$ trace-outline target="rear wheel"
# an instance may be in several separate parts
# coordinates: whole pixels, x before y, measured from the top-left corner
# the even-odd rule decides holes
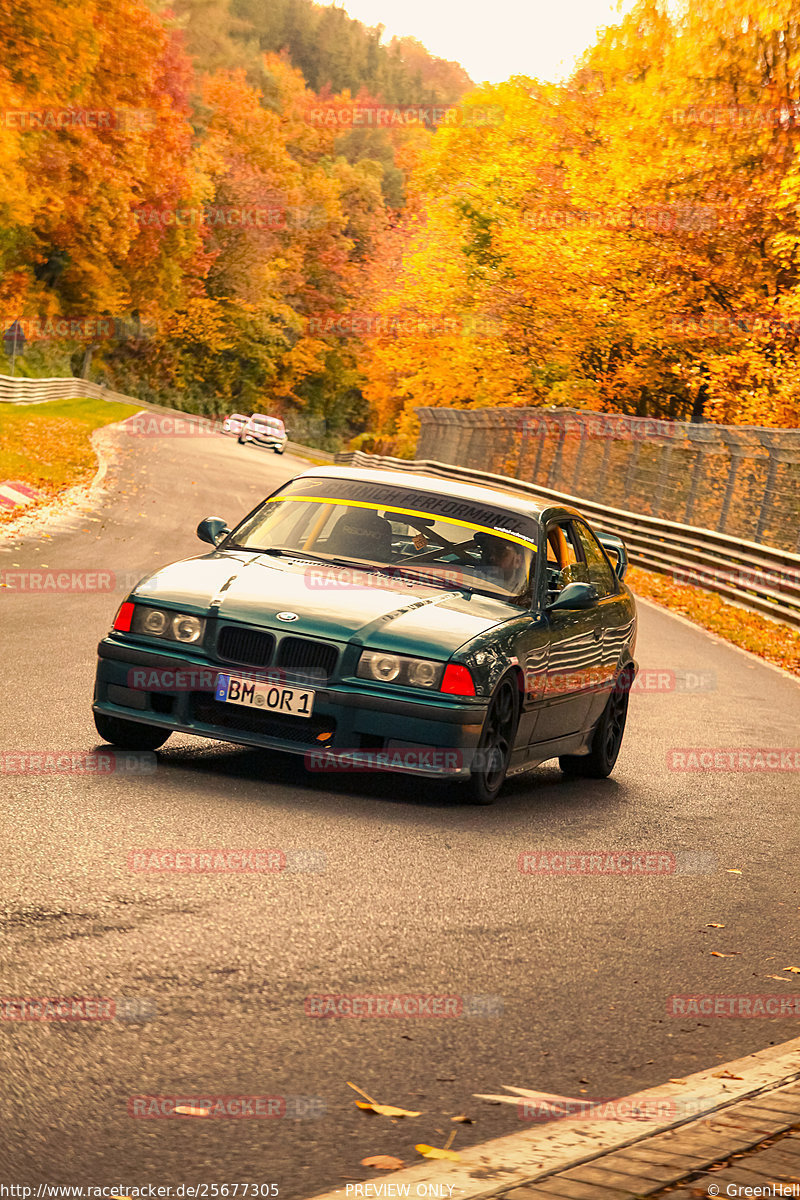
[[[519,691],[514,675],[508,675],[503,678],[492,696],[476,753],[476,761],[466,787],[473,803],[483,805],[493,803],[504,782],[512,751],[519,717]]]
[[[619,674],[596,728],[588,755],[566,755],[559,758],[560,768],[566,775],[593,778],[605,778],[611,773],[620,751],[626,723],[629,695],[633,677],[631,670],[627,668]]]
[[[171,731],[126,720],[95,712],[94,717],[97,732],[104,741],[128,750],[156,750],[168,740]]]
[[[243,432],[239,434],[238,439],[239,444],[244,445],[246,442],[246,438],[244,433]]]

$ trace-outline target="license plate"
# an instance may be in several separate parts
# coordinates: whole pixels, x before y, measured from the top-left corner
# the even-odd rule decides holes
[[[311,716],[315,691],[249,680],[226,674],[218,674],[216,683],[215,700],[241,705],[266,711],[307,718]]]

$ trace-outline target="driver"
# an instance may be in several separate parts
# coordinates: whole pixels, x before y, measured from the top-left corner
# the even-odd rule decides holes
[[[482,563],[487,577],[501,586],[515,598],[520,596],[526,591],[528,582],[528,571],[525,552],[519,544],[508,539],[493,534],[477,533],[474,539],[480,551]]]

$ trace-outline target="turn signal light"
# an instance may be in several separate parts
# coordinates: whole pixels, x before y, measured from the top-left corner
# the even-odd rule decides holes
[[[441,693],[465,696],[476,696],[475,684],[469,671],[464,665],[454,664],[447,664],[440,688]]]
[[[131,602],[124,602],[120,607],[114,620],[113,629],[120,632],[130,632],[134,609],[134,604]]]

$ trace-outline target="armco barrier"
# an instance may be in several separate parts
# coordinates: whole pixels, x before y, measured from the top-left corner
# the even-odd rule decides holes
[[[800,555],[732,537],[710,530],[663,520],[611,507],[507,477],[429,460],[404,460],[356,452],[336,455],[337,463],[402,471],[420,471],[445,478],[502,488],[556,505],[576,507],[598,528],[620,536],[628,549],[632,562],[715,592],[730,600],[796,627],[800,627]]]
[[[606,507],[624,509],[667,521],[709,529],[732,537],[800,553],[800,429],[680,421],[552,407],[523,407],[462,409],[431,407],[414,409],[421,425],[415,457],[511,477],[570,495],[581,494]]]
[[[289,442],[287,450],[319,460],[404,471],[422,470],[433,475],[506,488],[554,503],[577,507],[597,526],[623,538],[633,563],[685,579],[768,616],[800,628],[800,555],[787,550],[778,549],[704,528],[631,512],[504,476],[430,460],[404,460],[359,453],[334,454]],[[189,414],[143,402],[80,379],[16,379],[0,375],[0,403],[34,403],[85,396],[134,404],[186,418]]]
[[[201,415],[147,402],[122,394],[88,381],[74,377],[31,379],[0,375],[0,403],[36,404],[65,399],[91,398],[136,405],[148,410],[165,413],[185,419],[210,420]],[[308,457],[324,462],[334,462],[334,455],[326,451],[288,441],[286,447],[289,452]]]
[[[31,404],[63,399],[71,399],[87,397],[118,402],[139,404],[145,407],[155,407],[131,397],[120,394],[85,380],[73,377],[32,379],[0,375],[0,403],[10,403]]]

